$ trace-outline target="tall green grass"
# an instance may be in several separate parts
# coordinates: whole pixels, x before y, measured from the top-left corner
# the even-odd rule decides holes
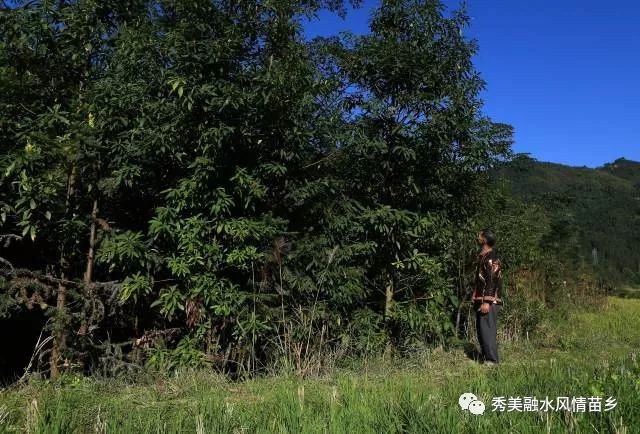
[[[347,433],[414,432],[437,433],[489,433],[640,432],[640,300],[613,298],[599,310],[571,314],[566,321],[545,324],[534,340],[500,343],[501,363],[498,367],[484,367],[466,358],[461,350],[433,350],[409,359],[368,361],[355,368],[339,370],[323,378],[270,377],[234,383],[222,377],[203,372],[183,372],[167,378],[143,378],[133,384],[115,380],[67,377],[56,383],[35,379],[25,386],[0,392],[0,430],[6,432],[193,433]],[[617,406],[609,412],[492,412],[491,398],[497,396],[513,397],[600,396],[617,398]],[[477,416],[460,410],[457,397],[464,392],[473,392],[487,405],[485,415]]]

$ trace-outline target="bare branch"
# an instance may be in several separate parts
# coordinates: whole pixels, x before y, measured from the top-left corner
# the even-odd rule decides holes
[[[4,246],[3,247],[7,248],[12,240],[20,240],[24,237],[14,234],[0,234],[0,241],[5,240]]]
[[[53,285],[61,283],[76,287],[81,287],[85,286],[85,282],[57,278],[48,274],[44,274],[26,269],[12,269],[13,270],[0,269],[0,276],[3,276],[11,278],[30,278]],[[91,285],[96,288],[101,289],[119,289],[121,282],[119,281],[110,281],[106,282],[92,282]]]
[[[0,257],[0,263],[8,266],[11,272],[13,272],[14,268],[12,264],[7,260],[4,258]]]

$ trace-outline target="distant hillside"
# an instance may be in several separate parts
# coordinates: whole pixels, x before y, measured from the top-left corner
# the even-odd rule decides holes
[[[506,180],[515,196],[527,202],[534,202],[543,206],[551,217],[557,219],[567,219],[575,225],[580,245],[580,255],[586,261],[596,264],[601,276],[618,280],[637,280],[640,276],[640,162],[620,159],[596,169],[581,167],[573,167],[552,163],[540,162],[523,155],[498,170],[498,179]]]
[[[640,162],[628,160],[621,158],[612,163],[605,164],[600,170],[611,174],[617,177],[630,181],[636,189],[640,189]]]

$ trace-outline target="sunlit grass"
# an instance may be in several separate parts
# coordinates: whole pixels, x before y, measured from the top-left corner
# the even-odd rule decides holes
[[[403,432],[455,433],[466,432],[562,433],[567,432],[640,432],[640,416],[637,410],[640,396],[640,300],[612,298],[599,310],[572,314],[568,320],[547,325],[535,340],[500,344],[502,362],[499,367],[487,368],[468,359],[460,348],[449,351],[435,350],[410,359],[369,361],[356,368],[339,370],[325,378],[307,379],[275,377],[232,383],[222,377],[202,372],[192,372],[161,379],[143,379],[137,384],[69,377],[55,384],[37,381],[16,390],[5,391],[0,394],[0,429],[16,432],[226,432],[356,432],[360,433]],[[610,412],[492,412],[491,397],[614,396],[618,405]],[[464,392],[473,392],[487,405],[486,413],[480,417],[460,410],[457,397]]]

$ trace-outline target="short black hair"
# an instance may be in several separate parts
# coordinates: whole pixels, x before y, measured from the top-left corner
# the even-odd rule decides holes
[[[486,228],[480,231],[480,233],[486,241],[486,242],[489,247],[493,247],[494,246],[496,241],[496,237],[492,230]]]

